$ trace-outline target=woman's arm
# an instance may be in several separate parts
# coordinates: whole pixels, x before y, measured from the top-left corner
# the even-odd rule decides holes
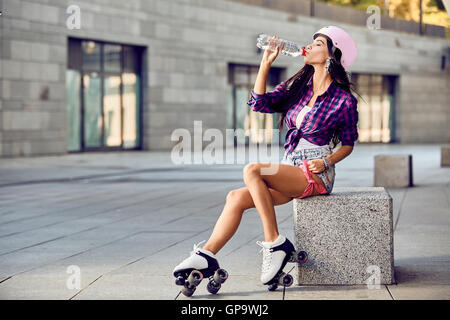
[[[358,139],[357,123],[358,123],[357,99],[353,96],[349,96],[345,103],[343,110],[342,125],[338,130],[338,135],[342,145],[337,151],[326,157],[331,166],[347,157],[353,150],[354,146],[354,142]]]
[[[266,92],[266,82],[270,67],[274,61],[277,57],[284,46],[284,42],[281,43],[280,46],[276,46],[276,42],[280,39],[276,36],[271,36],[268,40],[271,46],[265,50],[262,58],[257,76],[254,87],[253,91],[257,94],[261,95]]]
[[[283,81],[274,88],[274,90],[260,94],[255,93],[254,90],[251,90],[250,99],[247,103],[252,109],[253,111],[263,113],[273,113],[277,112],[272,108],[272,104],[276,103],[285,96],[287,89],[288,84],[287,81]]]
[[[256,112],[267,113],[275,113],[270,107],[271,101],[279,95],[279,90],[283,95],[285,91],[285,87],[281,87],[277,88],[272,92],[266,93],[266,85],[267,79],[273,60],[270,59],[275,59],[278,54],[280,50],[278,46],[274,52],[268,49],[265,50],[264,55],[261,61],[260,65],[255,82],[254,88],[251,92],[251,96],[247,104],[252,107],[252,110]]]
[[[342,145],[338,150],[327,157],[327,159],[330,163],[332,165],[340,161],[346,157],[351,153],[353,149],[354,143],[358,138],[357,124],[358,122],[357,100],[354,96],[350,95],[345,102],[343,110],[342,125],[338,131],[338,135]]]
[[[278,37],[271,37],[269,40],[271,46],[265,50],[260,65],[253,90],[251,90],[250,100],[246,103],[253,108],[251,109],[256,112],[267,113],[276,113],[270,106],[282,98],[286,92],[287,82],[283,82],[276,86],[276,88],[270,92],[266,92],[266,83],[270,68],[272,64],[284,46],[284,42],[281,42],[280,46],[276,46],[276,42],[278,41]]]
[[[266,91],[266,83],[271,64],[267,62],[261,61],[261,62],[258,73],[256,79],[253,91],[257,94],[261,95],[265,93]]]
[[[336,151],[330,155],[326,156],[327,159],[330,165],[333,165],[338,162],[342,160],[348,156],[353,150],[353,146],[347,145],[343,145]]]

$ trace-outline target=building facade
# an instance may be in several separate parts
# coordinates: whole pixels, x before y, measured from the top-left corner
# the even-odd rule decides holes
[[[172,132],[179,127],[194,131],[194,121],[202,121],[202,129],[244,129],[245,136],[236,138],[235,143],[272,143],[277,139],[284,140],[284,132],[278,137],[256,130],[277,128],[278,114],[262,114],[251,111],[246,103],[250,91],[253,87],[262,53],[255,45],[259,33],[273,34],[305,45],[310,43],[314,32],[326,25],[339,25],[354,37],[358,47],[358,58],[348,70],[352,81],[357,85],[359,120],[359,143],[371,142],[430,143],[450,142],[450,41],[435,35],[424,35],[385,28],[370,30],[365,23],[347,23],[302,12],[301,8],[293,13],[250,1],[212,0],[98,0],[69,2],[53,0],[2,0],[0,21],[0,156],[5,157],[62,154],[69,152],[121,150],[169,150],[179,142],[171,139]],[[297,72],[304,64],[302,57],[294,58],[280,55],[272,66],[268,81],[268,90]],[[73,26],[79,16],[79,29]]]

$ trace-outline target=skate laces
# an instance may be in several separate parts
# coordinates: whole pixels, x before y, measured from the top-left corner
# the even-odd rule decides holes
[[[207,241],[205,240],[202,241],[196,244],[194,244],[193,249],[193,251],[191,251],[191,255],[196,253],[198,249],[201,249],[200,245],[201,247],[201,243],[202,244]]]
[[[255,242],[261,247],[260,254],[262,251],[263,255],[262,272],[262,273],[266,273],[270,268],[271,263],[272,259],[271,248],[268,248],[260,241]]]

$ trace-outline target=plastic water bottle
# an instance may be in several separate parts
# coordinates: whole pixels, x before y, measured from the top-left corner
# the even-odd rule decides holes
[[[284,42],[284,47],[281,52],[281,54],[289,56],[296,57],[301,56],[299,55],[305,56],[306,52],[305,53],[305,48],[304,46],[300,46],[294,42],[290,41],[286,41],[279,38],[276,44],[278,46],[280,45],[283,40]],[[256,44],[258,48],[265,50],[270,47],[269,40],[270,36],[265,34],[260,34],[257,39],[257,44]],[[272,50],[275,48],[271,48]]]

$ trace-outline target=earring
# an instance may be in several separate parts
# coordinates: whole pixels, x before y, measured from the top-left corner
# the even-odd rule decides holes
[[[327,73],[330,73],[329,68],[330,70],[331,59],[329,56],[326,60],[326,67]]]

